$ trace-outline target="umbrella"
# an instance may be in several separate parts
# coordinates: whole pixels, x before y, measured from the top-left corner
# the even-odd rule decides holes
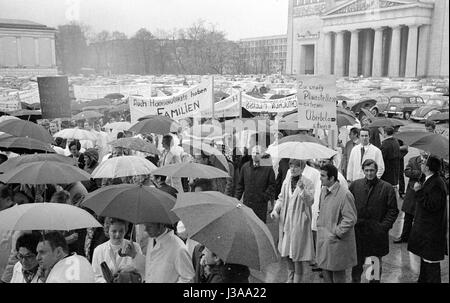
[[[29,117],[34,116],[34,118],[38,119],[42,117],[42,113],[41,110],[27,110],[21,109],[23,110],[17,110],[9,113],[10,115],[18,117]]]
[[[362,100],[358,102],[351,107],[351,111],[357,113],[358,113],[363,109],[369,109],[376,105],[377,104],[377,100],[372,99],[368,99],[366,100]]]
[[[121,99],[125,97],[123,94],[117,93],[110,93],[112,94],[108,94],[103,98],[110,99]]]
[[[154,187],[144,186],[133,184],[121,184],[101,188],[87,195],[85,199],[82,203],[82,206],[91,209],[99,216],[119,218],[135,224],[150,223],[162,223],[173,224],[179,220],[175,214],[171,210],[175,204],[176,200],[170,195]]]
[[[337,112],[338,116],[340,114],[344,114],[350,116],[354,118],[356,118],[355,114],[353,112],[343,108],[339,107],[337,107]]]
[[[403,132],[399,132],[393,136],[401,140],[405,143],[404,144],[424,151],[446,159],[449,157],[449,139],[439,134],[432,133],[428,132],[414,131],[407,131]]]
[[[275,124],[274,123],[274,128],[280,130],[299,130],[298,123],[296,122],[286,122],[282,120]]]
[[[148,116],[144,119],[132,126],[128,131],[136,133],[144,134],[148,134],[152,133],[164,135],[173,132],[177,132],[180,126],[177,122],[167,117],[163,116]]]
[[[24,155],[17,157],[9,159],[0,165],[0,173],[3,173],[13,169],[22,164],[27,163],[43,161],[49,161],[65,163],[71,165],[75,164],[73,158],[68,157],[57,154],[34,154],[30,155]]]
[[[93,111],[85,111],[81,112],[72,117],[72,120],[84,120],[98,118],[99,118],[104,116],[100,113]]]
[[[285,95],[279,94],[275,94],[273,95],[268,99],[270,100],[281,99],[286,97]]]
[[[97,140],[97,136],[93,133],[89,131],[84,129],[72,128],[67,128],[69,129],[65,129],[58,132],[53,135],[55,138],[60,137],[64,139],[72,140],[76,139],[77,140],[86,140],[95,141]]]
[[[218,192],[199,192],[195,193],[179,193],[177,202],[173,210],[182,221],[186,228],[189,237],[203,244],[217,255],[226,263],[241,264],[257,270],[261,270],[265,266],[277,261],[277,253],[271,233],[267,227],[255,214],[250,208],[240,203],[237,199],[230,197]]]
[[[224,171],[214,167],[197,163],[180,163],[182,164],[167,165],[152,172],[152,174],[156,175],[160,175],[172,177],[187,178],[204,178],[208,179],[219,178],[226,178],[230,177],[228,173]]]
[[[332,157],[337,154],[337,152],[317,143],[309,142],[286,142],[277,145],[271,146],[267,149],[266,153],[270,154],[274,158],[289,158],[302,160],[317,159],[328,159]]]
[[[19,120],[19,118],[14,116],[2,115],[4,116],[0,116],[0,123],[5,121],[8,120]]]
[[[92,173],[92,178],[115,178],[132,176],[143,175],[148,175],[158,168],[152,163],[146,159],[142,157],[132,156],[123,156],[111,158],[102,162]]]
[[[449,119],[449,112],[443,112],[445,113],[439,112],[441,113],[437,113],[432,115],[427,119],[434,121],[448,121]]]
[[[198,140],[190,140],[188,141],[183,141],[182,146],[185,152],[191,155],[201,155],[201,152],[208,156],[212,156],[218,161],[216,161],[220,166],[223,170],[229,171],[228,162],[223,154],[216,148],[210,145]]]
[[[34,139],[27,137],[18,137],[10,136],[5,134],[0,137],[0,149],[9,151],[20,154],[29,154],[47,152],[52,153],[56,153],[53,149],[50,144]]]
[[[350,126],[356,124],[356,118],[350,116],[345,114],[339,114],[338,112],[337,117],[337,125],[340,129],[340,127],[350,125]]]
[[[186,131],[186,137],[196,139],[220,140],[223,139],[224,135],[226,135],[222,129],[222,127],[218,125],[210,124],[203,124],[201,125],[193,126]]]
[[[122,138],[109,143],[111,146],[116,147],[128,148],[128,149],[155,154],[161,154],[160,152],[155,145],[144,140],[139,138]]]
[[[387,118],[375,118],[375,117],[371,119],[373,121],[367,126],[370,127],[391,127],[404,126],[405,124],[399,120],[395,119]]]
[[[304,134],[300,134],[296,135],[288,136],[281,138],[278,142],[278,144],[280,144],[288,142],[310,142],[324,145],[324,146],[328,145],[324,141],[312,136]]]
[[[49,132],[43,127],[37,124],[31,122],[18,119],[10,119],[0,123],[0,131],[6,133],[19,137],[27,137],[38,140],[45,143],[52,143],[53,139]]]
[[[130,122],[115,122],[111,123],[108,123],[102,127],[104,127],[104,129],[110,129],[115,130],[121,132],[122,132],[129,129],[132,126]]]
[[[66,204],[54,203],[32,203],[28,204],[17,205],[2,211],[0,211],[0,230],[64,230],[66,231],[85,228],[98,227],[103,227],[90,213],[78,207]]]
[[[89,181],[91,177],[88,173],[76,166],[60,162],[44,160],[46,161],[32,162],[22,164],[0,176],[0,181],[6,183],[33,184],[68,184],[80,181]]]
[[[129,105],[127,104],[121,104],[116,106],[110,110],[108,111],[111,113],[124,112],[129,110]]]

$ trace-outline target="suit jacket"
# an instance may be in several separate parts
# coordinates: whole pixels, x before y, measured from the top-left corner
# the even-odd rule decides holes
[[[347,177],[347,167],[351,152],[353,148],[353,147],[357,145],[357,143],[355,143],[351,140],[349,140],[346,144],[342,153],[342,157],[340,166],[341,168],[342,173],[345,178]]]
[[[396,138],[391,137],[386,139],[382,142],[380,150],[381,150],[385,167],[385,171],[381,178],[383,180],[389,183],[394,186],[399,184],[400,162],[401,155],[400,150],[400,146]]]
[[[405,176],[409,178],[405,196],[402,207],[402,211],[411,215],[415,215],[416,201],[416,193],[413,188],[415,183],[421,181],[422,173],[420,165],[421,165],[421,156],[417,156],[410,159],[404,171]]]
[[[416,204],[416,211],[414,221],[408,243],[408,250],[424,259],[431,261],[439,261],[443,260],[446,253],[447,243],[446,239],[447,227],[447,192],[445,183],[439,175],[435,174],[425,181],[421,189],[417,191]]]

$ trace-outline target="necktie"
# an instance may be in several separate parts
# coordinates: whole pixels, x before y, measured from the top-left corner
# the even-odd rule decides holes
[[[157,246],[156,245],[156,239],[153,239],[153,247]]]
[[[365,151],[364,147],[361,147],[361,164],[362,164],[365,152]]]

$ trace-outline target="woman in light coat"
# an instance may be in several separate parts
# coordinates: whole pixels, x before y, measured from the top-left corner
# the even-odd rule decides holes
[[[312,218],[311,209],[314,199],[314,186],[310,180],[301,175],[306,165],[305,161],[290,159],[290,169],[283,183],[281,191],[271,216],[273,218],[279,218],[279,238],[278,249],[282,258],[286,260],[288,265],[288,283],[299,283],[303,281],[305,270],[311,260],[312,262],[315,256],[311,223]]]

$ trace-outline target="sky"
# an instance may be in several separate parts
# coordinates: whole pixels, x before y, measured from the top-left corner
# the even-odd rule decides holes
[[[201,20],[213,24],[219,29],[227,33],[227,39],[234,40],[262,36],[286,34],[287,30],[288,8],[288,0],[0,0],[0,18],[29,20],[54,27],[74,20],[90,26],[96,33],[104,30],[113,31],[118,30],[130,36],[143,27],[155,33],[156,29],[171,30],[177,28],[187,28],[195,22]]]

